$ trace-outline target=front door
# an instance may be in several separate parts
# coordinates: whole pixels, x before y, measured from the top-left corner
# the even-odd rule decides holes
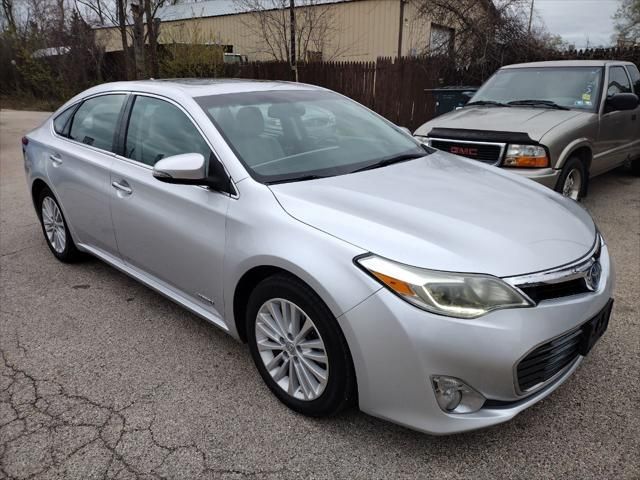
[[[228,195],[197,186],[166,184],[152,177],[152,166],[160,159],[183,153],[200,153],[212,160],[212,151],[195,125],[183,110],[176,105],[155,97],[139,95],[134,100],[125,134],[123,156],[114,160],[111,176],[112,193],[111,202],[113,222],[120,255],[129,267],[181,295],[219,318],[223,311],[222,275],[225,240],[226,213],[230,199]]]
[[[625,162],[630,154],[632,144],[635,140],[634,133],[636,125],[632,118],[638,114],[638,109],[629,111],[608,111],[605,106],[605,110],[601,116],[599,137],[595,147],[595,153],[591,169],[593,175],[612,169]],[[605,94],[608,97],[618,93],[632,93],[632,86],[625,70],[622,66],[612,66],[609,70],[608,81]]]

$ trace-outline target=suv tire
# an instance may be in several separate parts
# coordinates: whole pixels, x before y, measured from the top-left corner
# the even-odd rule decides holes
[[[578,201],[585,197],[587,192],[588,178],[588,172],[583,162],[578,157],[571,157],[565,162],[555,188],[555,191],[574,200]]]

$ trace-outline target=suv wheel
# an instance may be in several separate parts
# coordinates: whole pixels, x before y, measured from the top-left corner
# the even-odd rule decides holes
[[[58,260],[65,262],[71,262],[75,261],[80,257],[80,253],[77,249],[71,236],[61,209],[51,190],[44,188],[41,192],[38,199],[38,213],[46,242],[51,251]]]
[[[586,195],[588,179],[588,173],[583,162],[579,159],[575,157],[571,157],[566,162],[562,170],[556,186],[555,190],[563,195],[572,199],[578,201]]]
[[[348,347],[336,320],[328,308],[311,288],[293,276],[277,274],[262,281],[251,294],[247,311],[247,336],[252,357],[262,378],[277,398],[290,408],[302,414],[319,417],[337,413],[349,405],[355,395],[355,375]]]

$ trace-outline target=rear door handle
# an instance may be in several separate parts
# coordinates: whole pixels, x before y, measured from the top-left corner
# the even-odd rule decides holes
[[[63,164],[62,160],[58,154],[51,154],[50,153],[49,158],[55,166],[59,166]]]
[[[130,195],[133,191],[130,187],[126,181],[122,180],[121,182],[114,181],[112,182],[112,186],[116,189],[122,192],[127,195]]]

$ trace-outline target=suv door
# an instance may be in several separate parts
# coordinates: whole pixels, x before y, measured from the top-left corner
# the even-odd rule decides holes
[[[110,170],[114,155],[114,141],[119,117],[127,97],[125,94],[107,94],[89,98],[80,104],[64,111],[54,121],[53,127],[55,134],[47,159],[47,173],[54,192],[60,202],[75,239],[81,246],[93,248],[110,255],[118,255],[109,206],[109,199],[111,195],[110,178]]]
[[[128,120],[123,127],[122,150],[112,165],[111,182],[112,186],[111,207],[119,252],[126,264],[157,287],[167,288],[188,302],[187,306],[208,316],[220,317],[223,310],[222,273],[225,242],[226,213],[230,199],[229,195],[198,186],[167,184],[152,177],[152,166],[160,159],[183,153],[200,153],[211,162],[217,161],[209,145],[185,111],[176,104],[153,96],[137,95],[128,110]]]
[[[640,105],[631,117],[632,123],[631,130],[632,128],[632,136],[631,155],[632,159],[640,158]],[[628,63],[627,67],[627,71],[630,77],[635,94],[640,98],[640,72],[636,66]]]
[[[630,111],[609,111],[604,103],[600,124],[600,132],[591,169],[592,174],[598,174],[616,167],[625,162],[631,151],[631,145],[635,140],[634,135],[635,123],[631,118],[638,115],[638,109]],[[631,83],[624,67],[615,65],[609,68],[607,85],[605,91],[605,98],[618,93],[632,93]]]

